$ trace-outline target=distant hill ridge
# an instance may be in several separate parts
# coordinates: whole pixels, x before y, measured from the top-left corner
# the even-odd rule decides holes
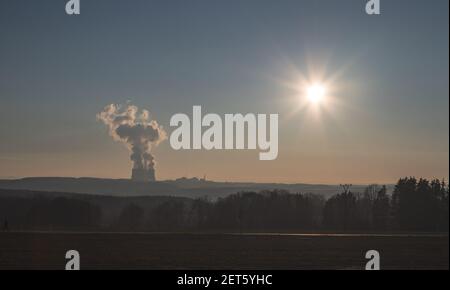
[[[194,178],[182,178],[175,180],[171,180],[151,182],[137,182],[126,179],[108,179],[84,177],[79,178],[69,177],[27,177],[29,178],[0,180],[0,189],[13,189],[38,191],[61,192],[102,195],[119,196],[175,196],[195,198],[202,197],[208,197],[214,199],[238,192],[247,191],[253,191],[272,190],[277,189],[291,192],[323,194],[326,198],[341,191],[338,185],[303,184],[265,183],[235,182],[217,182]],[[351,188],[352,192],[363,192],[365,185],[358,185]]]

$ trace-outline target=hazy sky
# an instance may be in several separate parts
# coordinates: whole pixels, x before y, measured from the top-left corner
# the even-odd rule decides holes
[[[364,0],[329,1],[311,0],[207,0],[160,1],[138,0],[81,0],[81,16],[65,15],[63,0],[26,1],[22,0],[0,0],[0,177],[42,176],[86,176],[128,178],[132,167],[128,151],[109,137],[105,126],[96,120],[96,115],[106,104],[131,102],[150,111],[155,119],[170,133],[169,120],[172,115],[180,112],[191,114],[193,105],[201,105],[204,111],[216,113],[279,113],[279,158],[274,161],[259,161],[258,151],[173,151],[167,141],[154,150],[157,161],[157,179],[202,176],[216,180],[327,183],[391,183],[404,176],[449,177],[449,75],[448,0],[381,0],[382,16],[369,16],[364,13]],[[319,112],[301,106],[300,93],[291,86],[305,77],[314,78],[320,75],[325,82],[334,81],[328,87],[332,101],[323,104]]]

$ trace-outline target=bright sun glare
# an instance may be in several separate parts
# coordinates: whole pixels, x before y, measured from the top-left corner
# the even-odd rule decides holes
[[[313,84],[307,88],[307,97],[310,103],[314,104],[318,104],[322,103],[325,97],[326,93],[326,89],[324,85],[320,84]]]

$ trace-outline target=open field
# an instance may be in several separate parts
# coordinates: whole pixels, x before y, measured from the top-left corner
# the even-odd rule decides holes
[[[75,249],[81,253],[81,269],[263,269],[362,269],[366,262],[365,251],[373,249],[380,251],[382,269],[449,269],[449,242],[448,235],[438,236],[416,235],[312,235],[251,234],[245,235],[222,234],[130,233],[0,233],[0,269],[64,269],[66,250]]]

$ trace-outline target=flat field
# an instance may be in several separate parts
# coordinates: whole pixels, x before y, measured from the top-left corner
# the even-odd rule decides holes
[[[366,251],[374,249],[380,252],[382,269],[449,269],[449,242],[448,235],[390,235],[284,234],[191,234],[169,233],[16,233],[0,233],[0,269],[64,269],[66,263],[65,252],[74,249],[80,252],[81,269],[226,269],[233,270],[256,269],[271,270],[284,269],[363,269],[367,261],[365,257]]]

